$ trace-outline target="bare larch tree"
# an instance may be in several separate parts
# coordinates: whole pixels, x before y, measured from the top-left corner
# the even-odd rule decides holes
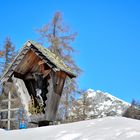
[[[71,46],[71,42],[73,42],[77,34],[78,33],[71,33],[68,27],[63,23],[62,16],[61,12],[56,12],[51,22],[47,24],[40,29],[37,30],[40,35],[40,37],[39,39],[40,43],[46,46],[50,46],[48,48],[65,62],[73,71],[77,76],[81,73],[81,69],[77,66],[72,56],[72,55],[75,51],[73,47]],[[76,93],[78,90],[76,79],[71,79],[73,80],[67,79],[63,90],[63,94],[62,101],[64,104],[65,115],[64,115],[66,120],[68,117],[68,110],[70,106],[70,96],[72,96],[72,93]]]

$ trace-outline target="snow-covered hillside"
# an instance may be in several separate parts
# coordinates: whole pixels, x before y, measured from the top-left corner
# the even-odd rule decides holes
[[[99,90],[95,91],[91,89],[88,89],[84,94],[79,100],[79,108],[80,108],[78,113],[81,115],[82,115],[84,109],[85,115],[86,113],[87,118],[99,118],[107,116],[122,116],[122,115],[126,109],[130,106],[130,104],[122,100],[115,97],[108,93],[100,91]],[[74,106],[70,113],[70,116],[76,116],[77,110],[76,112]]]
[[[84,121],[73,123],[60,125],[54,126],[49,126],[40,128],[36,128],[21,130],[16,130],[10,131],[0,130],[0,140],[140,140],[140,121],[121,117],[108,117],[104,118],[96,119],[92,120]]]

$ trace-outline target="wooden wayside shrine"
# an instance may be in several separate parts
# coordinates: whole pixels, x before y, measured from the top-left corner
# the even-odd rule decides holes
[[[54,121],[55,119],[59,103],[64,85],[65,81],[67,77],[72,78],[76,77],[75,76],[75,75],[67,65],[65,65],[63,61],[49,50],[36,43],[33,41],[27,41],[14,60],[6,71],[1,78],[1,81],[3,84],[9,82],[13,82],[15,88],[19,96],[20,97],[28,118],[28,121],[33,123],[37,123],[40,125],[38,126],[46,125],[50,122]]]

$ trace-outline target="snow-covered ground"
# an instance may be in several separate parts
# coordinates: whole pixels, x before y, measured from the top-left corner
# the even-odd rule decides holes
[[[74,123],[66,124],[61,125],[44,127],[40,128],[36,128],[20,130],[16,130],[10,131],[0,130],[0,140],[140,140],[140,121],[121,117],[107,117],[105,118],[98,119],[83,121]]]

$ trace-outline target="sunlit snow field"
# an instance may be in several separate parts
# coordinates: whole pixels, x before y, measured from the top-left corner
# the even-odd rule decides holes
[[[121,117],[106,117],[106,118],[90,120],[73,123],[54,126],[50,126],[38,128],[27,129],[10,131],[0,130],[0,140],[140,140],[140,121]]]

